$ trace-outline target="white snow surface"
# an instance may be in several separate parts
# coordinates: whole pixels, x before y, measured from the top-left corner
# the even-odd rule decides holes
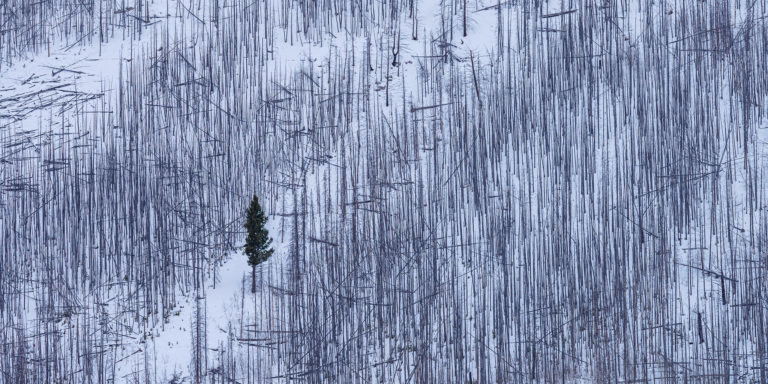
[[[145,359],[151,361],[156,370],[152,374],[154,382],[170,382],[175,376],[179,383],[192,381],[190,369],[193,353],[193,329],[197,305],[204,309],[206,343],[208,347],[208,364],[212,363],[215,354],[228,340],[230,327],[242,312],[253,313],[253,303],[259,299],[253,297],[267,293],[260,289],[255,294],[251,294],[251,268],[247,262],[247,257],[241,250],[225,256],[216,267],[215,278],[212,270],[201,296],[196,296],[194,291],[189,292],[177,305],[177,310],[173,311],[166,321],[146,331],[139,331],[134,334],[135,343],[125,345],[116,360],[116,378],[124,378],[126,383],[131,381],[137,370],[143,369]],[[282,238],[278,220],[271,220],[266,224],[273,240],[274,255],[265,263],[257,267],[257,280],[277,273],[286,261],[285,256],[289,250],[289,245]],[[243,300],[243,291],[247,297]],[[236,334],[231,336],[237,338]]]
[[[230,326],[241,313],[254,313],[253,305],[265,291],[250,293],[250,269],[242,252],[232,252],[221,260],[220,264],[210,269],[210,276],[200,296],[188,291],[185,296],[180,292],[178,297],[184,297],[167,321],[147,330],[137,330],[133,335],[134,344],[125,344],[118,353],[115,377],[130,382],[146,360],[155,361],[156,372],[151,372],[156,382],[167,382],[175,375],[183,382],[191,382],[190,363],[193,349],[191,333],[197,306],[204,307],[207,315],[205,323],[210,362],[220,346],[225,344],[230,336]],[[121,64],[129,60],[151,40],[153,33],[145,33],[142,40],[114,38],[104,45],[69,48],[67,42],[55,43],[50,54],[42,53],[0,71],[0,100],[23,94],[31,94],[54,87],[90,93],[99,97],[107,97],[120,75]],[[288,72],[295,71],[310,60],[321,62],[328,59],[335,48],[362,52],[366,43],[365,39],[341,35],[316,44],[292,44],[284,42],[275,47],[275,59],[267,64],[267,70]],[[496,48],[496,14],[493,9],[470,14],[468,36],[454,38],[457,55],[468,59],[471,54],[480,66],[492,64],[491,57]],[[274,256],[261,266],[257,277],[279,275],[284,268],[290,251],[289,234],[282,232],[286,226],[278,225],[283,218],[270,218],[268,228],[273,239]],[[392,92],[399,95],[398,87],[415,84],[423,42],[404,38],[402,50],[404,55]],[[0,129],[5,125],[16,125],[23,130],[40,130],[49,123],[55,124],[48,115],[25,103],[11,101],[3,107],[25,117],[21,122],[0,117]],[[420,28],[426,36],[439,36],[441,0],[420,1]],[[166,9],[178,9],[173,0],[168,7],[158,1],[152,3],[151,12],[158,22],[148,27],[149,31],[162,28],[162,23],[174,22],[182,25],[192,17],[186,11],[168,18],[164,16]],[[690,284],[704,284],[705,280],[700,275],[692,282],[686,276],[689,271],[680,271],[680,287]],[[643,26],[632,25],[626,34],[634,39],[640,35]],[[315,188],[318,177],[308,177],[307,190]],[[613,155],[607,147],[601,154],[608,162]],[[678,248],[685,249],[688,242],[681,241]],[[402,102],[400,97],[392,97],[392,103]],[[479,4],[479,10],[494,3]],[[737,185],[736,190],[746,190],[743,185]],[[692,251],[679,251],[688,257]],[[690,303],[684,302],[680,307],[688,308]],[[281,202],[272,202],[273,207],[279,207]],[[243,286],[247,299],[242,298]],[[682,300],[693,300],[684,295]],[[66,130],[62,125],[57,129]]]

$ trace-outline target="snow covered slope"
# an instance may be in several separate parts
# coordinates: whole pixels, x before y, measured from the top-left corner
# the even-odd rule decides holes
[[[210,0],[55,1],[31,8],[16,1],[0,4],[0,191],[0,382],[241,383],[306,381],[315,383],[502,382],[764,382],[768,378],[765,297],[768,214],[765,205],[767,62],[766,5],[759,2],[654,3],[435,1],[288,1]],[[254,192],[263,200],[277,253],[259,269],[257,293],[249,293],[250,270],[241,251],[245,208]]]

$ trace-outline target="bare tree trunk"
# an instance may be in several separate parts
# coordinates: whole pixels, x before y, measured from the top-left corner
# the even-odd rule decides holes
[[[252,267],[252,286],[251,293],[255,293],[256,291],[255,272],[256,268],[254,264]]]

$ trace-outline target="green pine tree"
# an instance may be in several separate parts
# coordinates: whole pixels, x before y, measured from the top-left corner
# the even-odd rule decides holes
[[[270,246],[272,241],[265,226],[267,219],[259,203],[258,197],[255,194],[247,211],[247,216],[245,226],[247,230],[247,235],[245,247],[245,253],[248,258],[248,263],[252,268],[252,292],[255,292],[256,285],[255,280],[255,270],[257,265],[265,261],[271,256],[274,251]]]

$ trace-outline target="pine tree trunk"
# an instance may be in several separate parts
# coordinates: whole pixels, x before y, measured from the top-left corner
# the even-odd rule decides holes
[[[251,292],[254,293],[256,292],[255,272],[256,267],[254,264],[252,267],[252,288]]]

